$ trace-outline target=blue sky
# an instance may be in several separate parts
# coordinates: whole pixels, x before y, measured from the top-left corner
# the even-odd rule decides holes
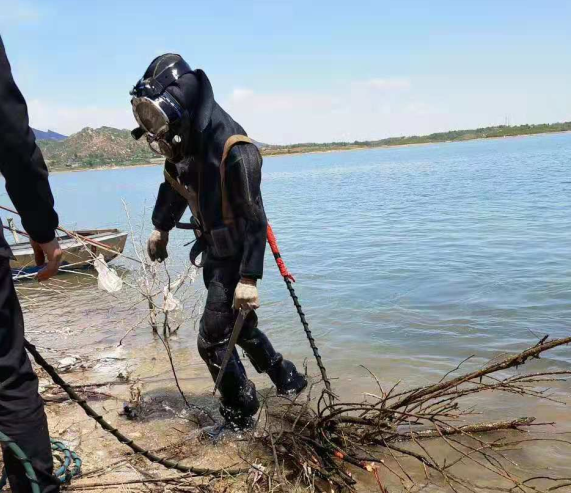
[[[269,143],[369,139],[491,125],[509,120],[511,124],[571,121],[571,2],[567,1],[380,1],[160,1],[48,1],[0,0],[0,29],[18,84],[28,100],[32,126],[70,134],[86,126],[109,125],[128,129],[134,126],[127,93],[156,54],[177,51],[193,66],[203,68],[212,80],[217,100],[257,139]]]

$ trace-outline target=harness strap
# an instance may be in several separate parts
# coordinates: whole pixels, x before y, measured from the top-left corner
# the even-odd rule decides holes
[[[255,144],[250,138],[244,135],[231,135],[225,143],[219,169],[221,180],[221,187],[222,209],[223,220],[226,225],[230,226],[234,224],[234,215],[230,204],[228,198],[226,187],[226,160],[234,145],[241,143],[246,143]],[[194,217],[198,220],[198,195],[192,190],[190,190],[183,185],[164,168],[164,176],[174,190],[187,200]]]
[[[165,178],[172,188],[180,194],[183,197],[187,200],[193,215],[197,221],[199,220],[198,213],[198,196],[194,191],[187,188],[183,185],[167,171],[165,167],[164,172]]]
[[[241,143],[248,143],[253,144],[253,141],[249,137],[242,135],[233,135],[228,138],[225,144],[220,165],[221,186],[222,208],[223,221],[228,226],[234,225],[234,214],[230,205],[226,188],[226,160],[234,145]]]

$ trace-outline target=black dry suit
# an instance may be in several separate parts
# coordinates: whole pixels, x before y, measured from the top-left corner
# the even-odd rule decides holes
[[[24,348],[24,319],[14,286],[9,262],[12,253],[3,235],[0,220],[0,431],[9,436],[23,451],[30,460],[38,479],[39,487],[42,493],[59,492],[59,481],[52,475],[53,465],[48,426],[42,398],[38,393],[38,381]],[[0,173],[4,176],[8,194],[21,216],[23,226],[32,239],[40,243],[45,243],[53,240],[58,222],[48,178],[48,172],[41,152],[36,144],[33,132],[29,127],[27,105],[13,78],[2,40],[0,36]],[[2,444],[4,463],[12,493],[27,493],[33,490],[21,460]]]
[[[262,279],[267,230],[267,222],[260,191],[262,159],[256,145],[249,143],[238,143],[232,147],[224,164],[224,195],[221,186],[221,162],[226,142],[233,135],[246,135],[244,129],[229,116],[215,101],[210,81],[202,70],[196,70],[183,76],[167,89],[191,116],[178,132],[182,136],[183,158],[177,163],[165,162],[165,171],[170,175],[160,187],[152,218],[154,226],[160,230],[168,231],[177,225],[190,202],[193,218],[201,227],[198,242],[204,250],[204,281],[208,292],[205,310],[200,325],[198,348],[215,381],[224,356],[237,314],[232,307],[234,291],[240,278]],[[300,391],[306,383],[293,364],[276,352],[265,334],[258,329],[257,315],[252,310],[247,317],[237,344],[243,349],[258,372],[267,372],[280,393]],[[235,348],[219,387],[221,394],[221,413],[228,421],[241,425],[257,412],[259,406],[254,384],[249,380]],[[195,197],[194,204],[186,199],[172,186],[172,177]],[[223,213],[223,196],[235,220],[230,223],[224,220],[227,215]],[[159,61],[155,60],[147,72]]]

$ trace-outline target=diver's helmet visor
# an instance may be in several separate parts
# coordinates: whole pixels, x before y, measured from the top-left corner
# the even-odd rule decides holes
[[[149,146],[154,153],[165,157],[170,160],[174,160],[177,155],[175,147],[180,143],[180,136],[174,136],[174,143],[172,125],[179,121],[182,117],[182,110],[178,104],[171,98],[167,98],[162,95],[152,99],[146,96],[133,98],[131,102],[134,116],[141,130],[146,136]]]
[[[155,135],[159,135],[168,132],[170,124],[177,120],[181,117],[181,113],[180,109],[169,103],[165,98],[160,97],[153,99],[145,96],[133,98],[131,102],[134,116],[140,127],[146,132]]]

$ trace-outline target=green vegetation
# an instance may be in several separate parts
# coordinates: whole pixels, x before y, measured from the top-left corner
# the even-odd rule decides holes
[[[501,126],[443,132],[422,136],[412,136],[394,137],[372,141],[337,142],[318,144],[320,143],[308,143],[283,146],[269,146],[262,148],[262,153],[268,155],[331,151],[336,150],[346,150],[362,148],[371,148],[410,145],[449,142],[458,142],[478,139],[510,137],[538,134],[571,131],[571,121],[562,123],[512,126]]]
[[[109,127],[102,127],[97,129],[86,128],[62,141],[44,140],[38,141],[50,170],[85,169],[100,167],[127,166],[163,162],[148,147],[145,140],[135,141],[128,130],[121,130]],[[394,137],[372,141],[337,142],[327,143],[306,143],[283,146],[259,144],[262,154],[267,155],[293,154],[300,153],[385,147],[407,145],[465,141],[477,139],[509,137],[547,133],[571,131],[571,121],[562,123],[512,126],[501,126],[443,132],[422,136]]]
[[[79,169],[88,169],[98,167],[124,166],[140,164],[147,164],[157,157],[148,147],[145,140],[135,141],[128,130],[121,130],[109,127],[102,127],[98,129],[86,128],[62,141],[44,140],[39,140],[38,143],[43,153],[50,170]]]

